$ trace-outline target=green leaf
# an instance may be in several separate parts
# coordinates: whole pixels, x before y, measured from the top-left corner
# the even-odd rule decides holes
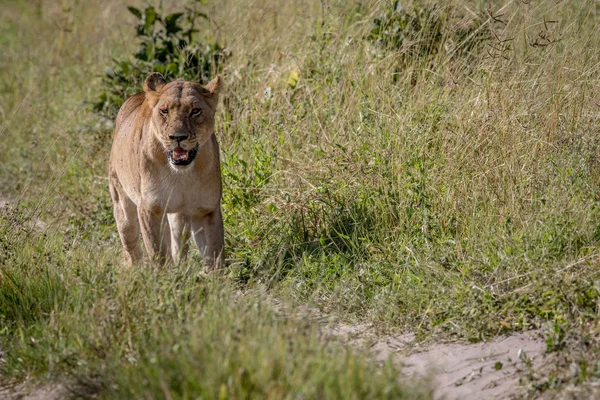
[[[166,69],[164,65],[158,64],[156,64],[152,66],[152,71],[154,72],[158,72],[162,74],[162,75],[166,75]]]
[[[178,73],[179,67],[178,69],[178,65],[179,64],[171,62],[173,63],[169,63],[166,67],[165,70],[174,75],[175,75]]]
[[[325,237],[321,235],[319,239],[319,244],[322,246],[326,246],[327,242]]]
[[[131,6],[129,6],[127,7],[131,14],[135,15],[138,19],[141,19],[142,17],[142,15],[139,9],[136,8]]]
[[[145,11],[145,23],[144,27],[147,32],[152,25],[153,25],[156,20],[156,12],[154,8],[155,7],[148,7]]]
[[[153,57],[152,56],[154,48],[154,47],[151,42],[146,45],[146,52],[145,54],[146,60],[152,60]]]
[[[299,75],[298,71],[294,70],[290,73],[287,83],[289,87],[293,89],[297,86],[299,79]]]
[[[170,14],[165,17],[165,23],[164,23],[167,34],[170,34],[178,32],[182,30],[182,29],[178,24],[178,22],[179,18],[184,14],[182,13],[172,13],[174,14]]]

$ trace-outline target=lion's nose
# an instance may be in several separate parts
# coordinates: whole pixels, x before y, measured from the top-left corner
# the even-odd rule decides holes
[[[184,133],[176,133],[178,134],[171,135],[168,137],[172,140],[174,140],[178,142],[178,143],[188,138],[189,135],[188,135]]]

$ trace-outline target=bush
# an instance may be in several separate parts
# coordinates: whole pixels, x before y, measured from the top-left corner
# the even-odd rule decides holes
[[[207,15],[194,8],[187,8],[182,12],[174,13],[163,16],[162,6],[157,9],[151,6],[141,10],[131,6],[127,8],[139,21],[136,28],[136,36],[139,41],[139,46],[133,57],[119,58],[113,60],[113,66],[107,67],[103,80],[104,90],[94,105],[94,110],[108,118],[114,119],[120,106],[126,98],[138,92],[145,77],[151,72],[159,72],[168,79],[182,79],[201,82],[206,81],[221,70],[223,63],[231,54],[215,41],[199,42],[194,39],[202,20],[208,20]]]
[[[482,28],[483,19],[475,19],[466,16],[451,7],[441,8],[435,4],[419,6],[403,7],[399,0],[395,0],[390,6],[383,10],[379,17],[373,19],[367,39],[371,42],[388,50],[400,51],[408,57],[425,57],[437,54],[443,49],[449,52],[457,51],[463,53],[484,44],[490,33]]]

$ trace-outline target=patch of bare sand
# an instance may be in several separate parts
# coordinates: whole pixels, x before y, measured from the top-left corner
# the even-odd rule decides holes
[[[37,387],[31,387],[26,384],[20,384],[13,387],[4,388],[0,388],[0,399],[11,400],[58,400],[67,399],[73,397],[73,393],[68,390],[63,384],[54,384],[50,383],[36,386]]]
[[[539,331],[531,331],[495,338],[490,341],[472,344],[452,343],[434,343],[427,345],[420,345],[412,334],[382,337],[371,334],[371,325],[348,325],[338,324],[326,328],[326,334],[345,339],[348,344],[362,345],[370,348],[378,361],[382,362],[391,357],[394,363],[403,367],[403,371],[409,379],[413,377],[427,377],[432,379],[436,399],[459,400],[467,400],[519,398],[525,395],[527,389],[519,384],[525,370],[538,368],[548,361],[549,357],[545,356],[546,345]]]

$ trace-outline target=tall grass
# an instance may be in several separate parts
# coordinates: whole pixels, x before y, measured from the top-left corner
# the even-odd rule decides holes
[[[74,392],[86,396],[98,395],[102,398],[310,398],[430,398],[427,389],[403,388],[398,381],[398,371],[389,363],[382,370],[350,351],[322,337],[314,323],[282,315],[258,292],[244,292],[223,278],[201,276],[198,261],[166,270],[138,267],[126,270],[120,267],[115,252],[104,250],[93,241],[80,238],[76,243],[67,243],[61,235],[40,236],[23,229],[15,234],[19,215],[5,214],[0,229],[0,242],[12,249],[2,255],[3,268],[0,272],[0,347],[9,349],[2,363],[3,372],[14,377],[43,376],[54,378],[70,377],[67,383]]]
[[[592,128],[597,122],[594,88],[598,81],[598,21],[593,3],[517,2],[485,8],[476,2],[456,1],[442,9],[444,24],[436,53],[423,55],[409,46],[394,48],[367,40],[374,21],[389,7],[387,2],[351,4],[332,3],[314,21],[307,39],[295,39],[293,50],[279,51],[283,39],[260,44],[282,58],[260,77],[257,66],[231,63],[230,91],[241,98],[228,104],[231,122],[222,127],[226,170],[236,172],[226,186],[226,208],[234,260],[232,269],[242,280],[265,281],[291,296],[314,300],[322,307],[383,321],[406,328],[451,333],[474,339],[503,331],[538,326],[541,321],[580,317],[595,311],[598,243],[597,145]],[[227,200],[241,197],[238,186],[258,199],[245,209]],[[413,35],[416,43],[434,39],[427,27]],[[462,42],[456,40],[459,26],[477,26]],[[264,176],[251,185],[238,176]],[[292,87],[287,78],[296,71],[301,79]],[[244,54],[249,44],[240,44],[234,54]],[[472,36],[477,36],[481,43],[469,44]],[[238,163],[245,153],[248,166]],[[271,97],[262,95],[270,87]]]
[[[599,245],[597,107],[599,25],[595,1],[482,2],[454,0],[432,8],[428,2],[401,2],[404,18],[421,18],[420,28],[410,28],[401,42],[376,31],[377,21],[394,14],[392,1],[257,1],[249,8],[228,0],[202,6],[211,20],[197,35],[213,37],[232,52],[224,72],[228,90],[218,117],[218,136],[223,153],[224,207],[230,285],[267,288],[277,296],[313,304],[347,318],[368,319],[389,327],[477,340],[507,331],[596,318]],[[3,143],[11,143],[0,152],[0,188],[7,197],[19,199],[26,216],[42,217],[52,231],[58,230],[73,247],[83,238],[115,253],[118,248],[105,177],[111,123],[92,114],[86,102],[95,101],[101,85],[101,75],[113,56],[126,56],[136,49],[123,5],[117,2],[42,2],[9,2],[0,25],[0,126]],[[64,294],[58,292],[24,312],[7,308],[5,319],[28,326]],[[185,270],[175,269],[165,280],[186,275]],[[148,274],[143,270],[123,273],[113,269],[109,274]],[[180,1],[168,4],[175,11],[186,4]],[[110,268],[99,260],[97,269]]]

